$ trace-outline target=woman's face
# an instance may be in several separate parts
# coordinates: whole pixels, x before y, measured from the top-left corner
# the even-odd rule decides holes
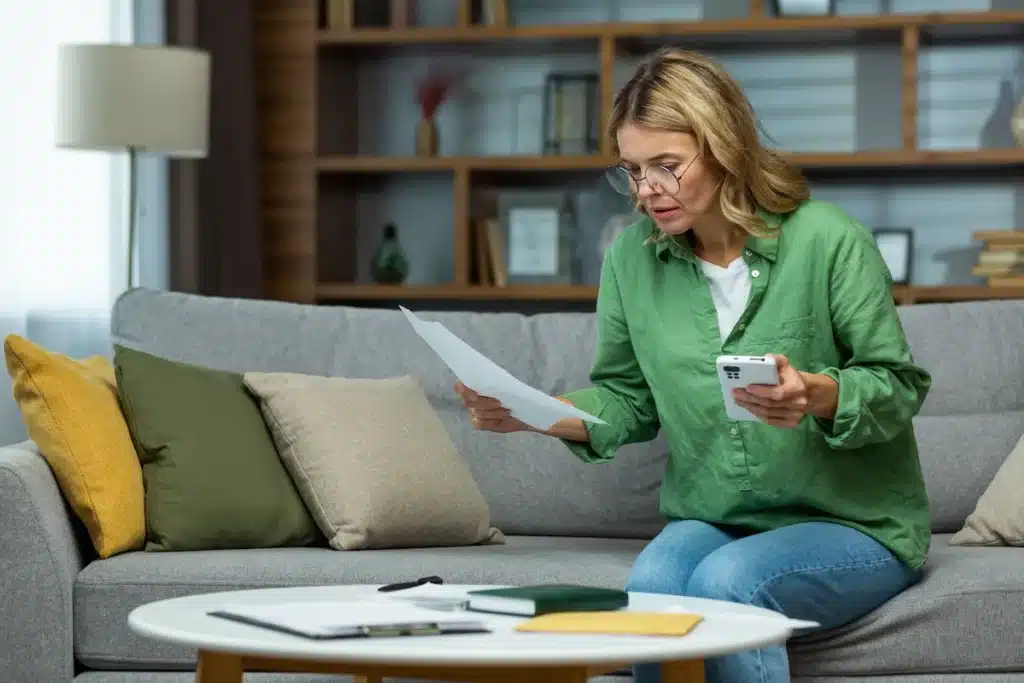
[[[719,179],[704,163],[704,158],[698,155],[697,139],[688,134],[652,130],[627,122],[616,133],[622,167],[635,179],[637,197],[662,232],[672,235],[682,234],[691,229],[705,217],[717,214]]]

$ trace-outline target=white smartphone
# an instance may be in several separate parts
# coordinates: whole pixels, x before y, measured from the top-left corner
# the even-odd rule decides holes
[[[740,421],[759,421],[758,417],[736,403],[733,396],[734,389],[746,387],[753,384],[768,385],[777,385],[779,381],[778,368],[774,359],[763,356],[741,356],[731,355],[717,357],[716,365],[727,415],[730,419]]]

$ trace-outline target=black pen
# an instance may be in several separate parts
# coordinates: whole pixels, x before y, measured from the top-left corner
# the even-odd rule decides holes
[[[385,585],[378,588],[378,592],[393,592],[412,588],[426,584],[443,584],[443,580],[437,576],[430,576],[417,579],[413,581],[403,582]]]

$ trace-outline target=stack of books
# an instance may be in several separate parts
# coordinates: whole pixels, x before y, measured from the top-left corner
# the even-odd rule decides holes
[[[986,278],[988,287],[1024,287],[1024,230],[979,231],[972,235],[973,239],[984,244],[977,263],[972,269],[972,275]]]

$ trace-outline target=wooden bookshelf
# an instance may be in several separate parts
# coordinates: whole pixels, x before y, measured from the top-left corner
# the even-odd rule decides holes
[[[600,116],[603,121],[610,111],[616,60],[669,39],[683,38],[692,43],[740,45],[751,51],[759,46],[814,44],[822,40],[889,42],[900,54],[899,145],[893,149],[827,153],[795,153],[788,156],[809,174],[842,172],[882,174],[951,173],[979,171],[1024,171],[1024,148],[920,150],[917,132],[921,50],[944,40],[1003,40],[1024,34],[1024,11],[999,11],[794,18],[764,17],[762,0],[751,0],[749,17],[696,21],[597,23],[517,26],[502,22],[488,26],[470,25],[470,0],[458,0],[454,27],[362,26],[350,16],[342,29],[325,25],[328,4],[339,0],[256,0],[257,82],[261,119],[266,297],[303,302],[384,302],[398,300],[590,302],[597,296],[594,286],[481,286],[471,283],[470,206],[476,184],[500,173],[535,174],[569,171],[597,173],[614,163],[608,140],[601,140],[601,154],[579,156],[531,155],[496,156],[379,157],[358,154],[356,69],[361,60],[380,58],[381,52],[428,54],[432,51],[547,50],[571,43],[593,52],[600,71]],[[392,287],[356,283],[357,210],[360,184],[373,176],[397,177],[421,173],[450,176],[454,206],[452,277],[450,284]],[[1024,297],[1024,292],[976,286],[894,288],[894,296],[902,303]],[[326,254],[333,255],[330,267],[325,266]]]

